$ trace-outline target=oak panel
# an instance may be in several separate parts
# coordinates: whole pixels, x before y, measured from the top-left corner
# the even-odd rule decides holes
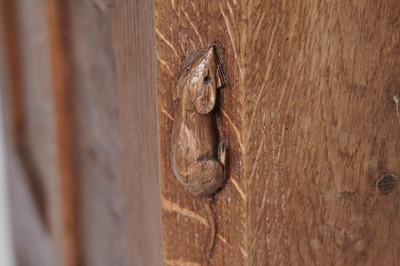
[[[217,230],[218,236],[211,264],[218,265],[258,265],[281,264],[307,265],[314,264],[362,265],[395,264],[399,262],[398,189],[385,195],[378,192],[374,183],[383,173],[392,172],[399,175],[399,120],[397,99],[399,92],[399,17],[400,4],[396,1],[377,2],[317,1],[300,2],[252,1],[196,2],[156,1],[157,70],[163,208],[163,229],[165,260],[166,265],[207,264],[209,233],[205,200],[186,193],[174,177],[170,164],[170,138],[173,115],[172,86],[185,58],[210,43],[216,43],[229,78],[229,85],[221,92],[220,111],[224,135],[230,146],[230,176],[226,187],[216,195]]]

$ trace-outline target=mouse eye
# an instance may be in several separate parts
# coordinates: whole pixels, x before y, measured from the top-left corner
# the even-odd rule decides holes
[[[205,83],[203,84],[209,84],[211,82],[211,78],[209,74],[207,74],[204,78],[203,82]]]
[[[190,68],[188,67],[184,69],[183,76],[185,76],[189,74],[190,70]]]

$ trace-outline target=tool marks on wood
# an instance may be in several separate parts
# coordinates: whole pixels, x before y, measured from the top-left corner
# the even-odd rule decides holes
[[[175,178],[170,165],[170,138],[166,138],[164,134],[170,135],[173,122],[167,114],[173,114],[172,95],[173,81],[182,68],[186,58],[208,44],[215,42],[218,49],[220,41],[229,37],[222,22],[223,18],[218,11],[218,5],[212,5],[205,3],[197,3],[186,1],[178,3],[161,1],[156,1],[157,35],[157,56],[159,61],[157,79],[158,89],[161,148],[162,193],[165,200],[172,202],[203,217],[208,217],[208,210],[204,207],[206,199],[194,198],[191,194],[186,192]],[[229,180],[224,188],[216,195],[215,203],[216,222],[218,229],[212,254],[211,264],[217,265],[224,260],[229,264],[240,263],[244,261],[240,249],[235,243],[242,243],[243,237],[242,225],[237,226],[238,221],[241,225],[242,208],[244,203],[240,194],[234,189],[232,190],[233,185]],[[164,208],[164,243],[165,259],[175,261],[185,256],[185,261],[191,261],[204,264],[208,259],[209,250],[207,248],[210,241],[209,230],[199,226],[195,220],[183,218],[181,214],[168,212]],[[219,101],[219,108],[223,109],[224,115],[218,110],[217,116],[221,116],[222,126],[222,139],[226,139],[229,144],[229,156],[232,163],[230,169],[230,176],[239,177],[240,165],[240,121],[239,116],[241,107],[237,95],[238,90],[230,85],[236,83],[230,78],[235,78],[236,66],[227,64],[226,60],[232,60],[230,49],[225,44],[218,52],[218,57],[222,60],[223,67],[230,65],[230,69],[225,69],[227,74],[228,86],[218,93]],[[222,258],[224,254],[235,254],[234,256]],[[175,248],[169,247],[179,243]],[[240,179],[237,185],[242,186]],[[225,118],[229,115],[229,120]]]
[[[230,181],[217,197],[216,206],[218,233],[231,244],[216,243],[213,261],[214,265],[332,264],[378,263],[398,264],[396,239],[400,236],[400,230],[395,229],[394,223],[399,219],[397,193],[381,194],[374,189],[377,178],[385,172],[399,173],[399,138],[397,106],[393,97],[399,93],[394,81],[399,75],[399,21],[400,5],[394,0],[383,3],[351,3],[345,0],[333,2],[220,1],[217,5],[197,3],[156,1],[157,29],[179,55],[171,54],[171,48],[158,36],[157,53],[174,75],[163,65],[159,65],[157,77],[160,109],[171,113],[172,84],[170,80],[180,69],[179,63],[206,43],[216,42],[229,80],[227,88],[221,91],[221,112],[224,136],[230,143]],[[178,215],[164,214],[164,243],[166,259],[183,258],[201,263],[201,250],[207,235],[193,223],[183,223]],[[160,119],[162,177],[163,197],[205,217],[204,201],[191,199],[189,194],[182,193],[168,165],[170,152],[168,135],[173,122],[161,112]],[[187,244],[171,250],[168,246],[181,241]]]

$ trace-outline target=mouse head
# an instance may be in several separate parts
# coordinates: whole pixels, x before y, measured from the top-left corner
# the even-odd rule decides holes
[[[187,106],[191,109],[194,108],[199,114],[207,114],[213,110],[216,102],[217,90],[225,85],[224,75],[223,75],[220,64],[217,57],[215,45],[212,45],[207,48],[199,52],[194,58],[183,70],[174,89],[174,101],[179,99],[190,105],[194,104],[194,106]]]

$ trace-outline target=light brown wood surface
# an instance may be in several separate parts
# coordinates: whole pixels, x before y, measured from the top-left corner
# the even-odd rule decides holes
[[[396,100],[400,93],[400,3],[396,1],[341,1],[156,1],[157,74],[161,153],[164,261],[166,265],[207,265],[207,245],[210,240],[210,227],[204,198],[196,197],[185,191],[173,174],[170,162],[170,146],[173,114],[172,87],[186,57],[210,43],[216,43],[230,83],[222,92],[220,104],[224,133],[230,147],[228,184],[216,195],[217,239],[211,265],[395,265],[400,263],[400,238],[399,189],[381,195],[374,185],[383,173],[400,174],[400,117]]]

